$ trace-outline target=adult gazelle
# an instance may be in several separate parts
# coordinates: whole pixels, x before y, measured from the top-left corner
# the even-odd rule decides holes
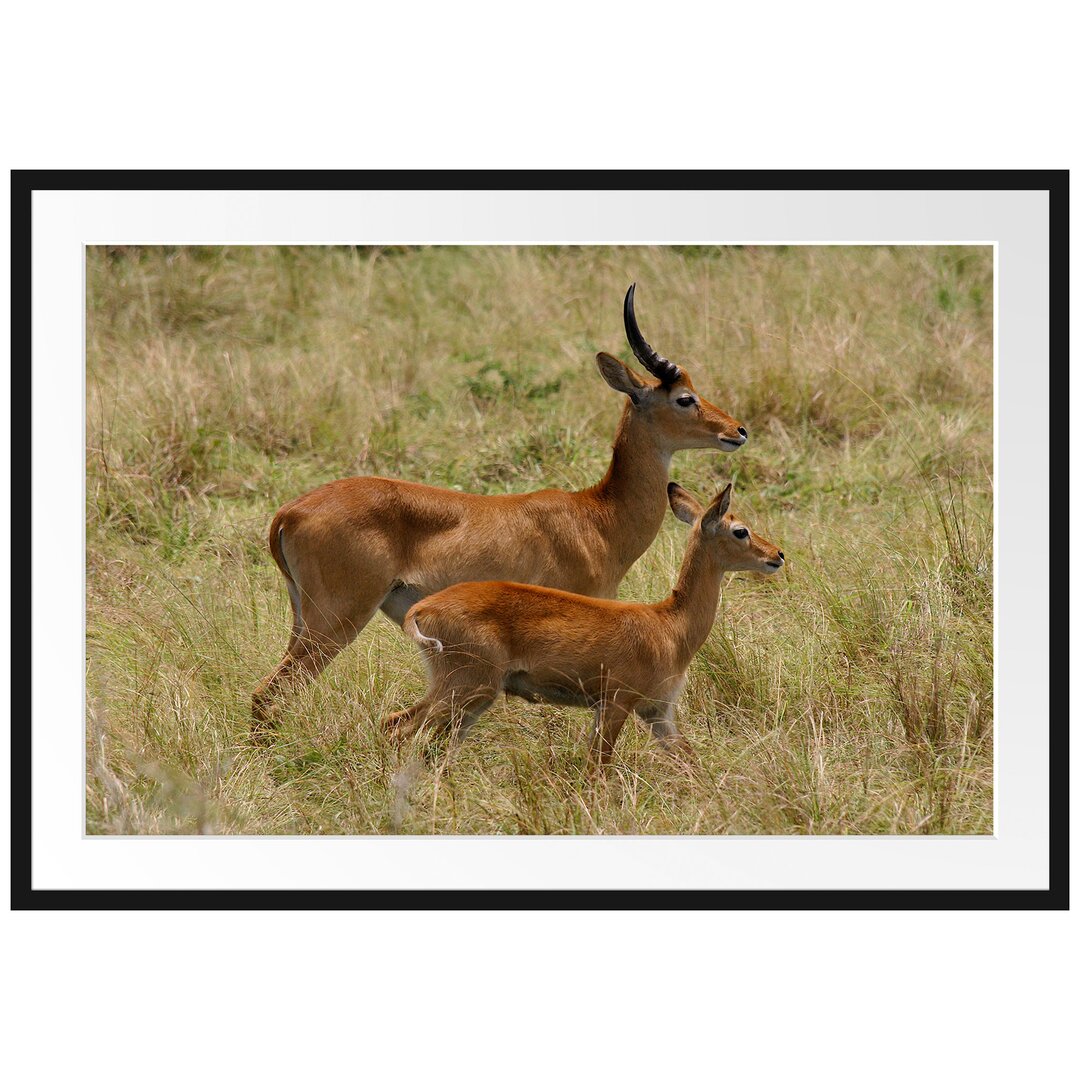
[[[635,285],[631,285],[624,300],[624,325],[630,348],[651,379],[642,377],[607,352],[597,354],[597,366],[608,385],[626,396],[608,470],[598,484],[575,493],[551,489],[528,494],[475,495],[382,477],[356,477],[325,484],[282,506],[271,523],[268,546],[286,582],[292,609],[292,631],[284,658],[253,692],[252,713],[258,726],[269,721],[272,701],[288,683],[315,676],[381,610],[400,625],[408,609],[421,598],[459,582],[499,580],[541,585],[595,597],[613,598],[624,575],[657,536],[667,507],[668,468],[672,454],[678,450],[711,448],[734,452],[748,437],[741,423],[699,395],[685,369],[659,355],[643,338],[634,313]]]

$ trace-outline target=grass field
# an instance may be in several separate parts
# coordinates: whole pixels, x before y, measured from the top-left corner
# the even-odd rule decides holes
[[[90,248],[87,269],[87,830],[92,833],[244,832],[685,833],[989,833],[992,828],[992,257],[991,248],[481,248]],[[732,479],[739,515],[785,550],[788,566],[772,578],[728,576],[714,632],[693,663],[677,716],[704,767],[691,777],[654,750],[647,734],[627,724],[608,772],[597,782],[585,770],[588,712],[514,701],[497,703],[454,756],[420,767],[381,731],[383,717],[422,695],[423,667],[412,643],[380,615],[312,686],[290,698],[270,746],[250,742],[250,691],[282,656],[290,621],[285,587],[265,545],[268,524],[279,504],[331,478],[370,473],[486,493],[586,487],[603,476],[623,399],[600,380],[592,356],[602,348],[630,360],[621,325],[622,294],[637,280],[639,320],[652,345],[687,368],[701,393],[747,425],[751,441],[734,455],[692,450],[675,456],[670,474],[703,500]],[[687,533],[670,514],[660,536],[623,582],[621,598],[659,600],[672,588]]]

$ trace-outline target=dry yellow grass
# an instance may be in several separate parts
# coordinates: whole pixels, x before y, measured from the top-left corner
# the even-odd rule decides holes
[[[990,248],[485,248],[90,249],[87,270],[87,821],[90,832],[436,832],[687,833],[990,832],[992,824],[992,258]],[[752,439],[738,454],[679,453],[671,475],[702,497],[734,479],[741,514],[784,549],[790,565],[774,579],[729,577],[714,633],[693,664],[678,718],[705,766],[701,777],[685,777],[628,726],[602,783],[584,777],[586,712],[511,702],[488,712],[458,754],[408,772],[410,753],[383,737],[382,716],[420,696],[424,684],[419,657],[397,628],[379,616],[313,686],[293,697],[271,747],[248,741],[250,690],[281,656],[288,630],[286,591],[265,547],[266,526],[280,503],[330,478],[371,472],[486,493],[588,485],[603,475],[621,402],[599,379],[591,357],[601,348],[625,356],[620,301],[629,281],[639,281],[638,314],[648,337],[663,353],[686,363],[702,393],[746,423]],[[658,599],[671,588],[686,534],[672,518],[623,584],[624,599]]]

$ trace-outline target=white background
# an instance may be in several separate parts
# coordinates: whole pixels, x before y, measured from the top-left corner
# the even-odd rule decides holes
[[[133,4],[22,6],[6,16],[0,90],[5,114],[0,145],[6,167],[1044,167],[1077,165],[1072,43],[1055,4],[909,3],[900,8],[846,4],[739,6],[550,3],[542,8],[417,3],[377,12],[361,6],[194,3],[157,11]],[[1043,1074],[1074,1054],[1076,920],[1063,914],[818,913],[480,915],[20,913],[3,918],[6,1056],[20,1072],[77,1071],[85,1077],[324,1073],[331,1069],[416,1075],[650,1075],[722,1070],[733,1075],[927,1076]],[[0,258],[0,313],[8,327],[9,262]],[[1046,574],[1045,537],[1035,537],[1032,576]],[[11,686],[6,636],[0,649],[0,677]],[[0,600],[9,604],[7,560],[0,563]],[[3,771],[0,810],[8,823],[7,771]],[[10,447],[0,444],[5,496]],[[7,552],[10,517],[3,514],[0,546]],[[5,417],[9,386],[0,382]]]

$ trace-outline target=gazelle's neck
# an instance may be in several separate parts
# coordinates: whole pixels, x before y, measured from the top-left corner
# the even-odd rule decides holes
[[[618,553],[628,566],[644,553],[659,531],[668,508],[667,489],[671,453],[660,449],[656,443],[650,426],[629,402],[625,406],[616,432],[610,466],[603,479],[590,492],[597,498],[609,520]]]
[[[674,590],[665,604],[674,622],[674,635],[686,657],[687,663],[706,641],[714,623],[725,571],[713,546],[704,542],[699,525],[693,528]]]

